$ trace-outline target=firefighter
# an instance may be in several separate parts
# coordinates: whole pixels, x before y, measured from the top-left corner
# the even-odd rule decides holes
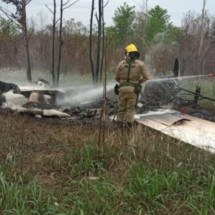
[[[119,83],[115,87],[115,93],[118,94],[118,102],[117,121],[120,128],[132,128],[134,120],[134,115],[136,111],[136,107],[139,93],[140,93],[142,88],[141,84],[149,79],[148,72],[144,64],[144,62],[138,59],[140,54],[137,48],[134,44],[128,44],[125,49],[125,59],[120,62],[117,66],[115,80]]]

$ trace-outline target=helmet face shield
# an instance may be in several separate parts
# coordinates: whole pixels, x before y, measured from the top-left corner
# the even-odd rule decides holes
[[[135,52],[131,52],[130,51],[129,56],[131,59],[135,59],[139,58],[140,55],[138,51],[133,51]]]
[[[131,45],[126,46],[125,50],[125,54],[126,58],[132,59],[136,59],[139,58],[140,55],[138,51],[136,46],[133,44],[129,44]]]

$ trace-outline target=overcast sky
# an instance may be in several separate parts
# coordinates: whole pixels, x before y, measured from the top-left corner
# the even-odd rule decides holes
[[[181,21],[185,13],[192,11],[197,13],[201,13],[202,8],[203,0],[148,0],[148,10],[158,5],[164,9],[167,9],[171,21],[174,25],[179,26],[181,25]],[[53,7],[53,0],[32,0],[27,7],[27,12],[28,17],[32,17],[36,20],[39,25],[46,24],[51,22],[51,14],[45,6],[46,5],[52,9]],[[84,25],[88,26],[89,24],[91,5],[91,0],[79,0],[78,2],[64,12],[64,19],[69,19],[73,18],[77,21],[81,21]],[[114,11],[125,2],[131,6],[135,6],[135,10],[140,10],[143,5],[144,0],[109,0],[109,2],[105,9],[105,21],[108,25],[112,25],[112,18],[114,15]],[[215,0],[207,0],[206,8],[210,14],[215,16]],[[57,0],[58,5],[61,0]],[[76,0],[71,0],[72,3]],[[63,1],[66,2],[66,0]]]

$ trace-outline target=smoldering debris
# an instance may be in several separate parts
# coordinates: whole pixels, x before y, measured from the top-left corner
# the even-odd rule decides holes
[[[41,118],[48,117],[57,117],[62,119],[72,120],[95,119],[100,118],[104,102],[103,97],[103,87],[98,87],[96,88],[91,86],[75,87],[60,89],[41,88],[41,86],[35,88],[25,88],[25,93],[29,92],[27,97],[21,94],[15,94],[12,92],[5,93],[6,102],[1,108],[6,108],[18,113],[27,114]],[[197,117],[215,122],[215,116],[214,111],[206,110],[198,106],[194,109],[191,103],[179,97],[180,90],[178,81],[174,79],[167,80],[167,79],[160,81],[149,81],[145,86],[139,96],[137,107],[137,114],[142,114],[151,111],[155,111],[161,108],[174,109],[183,112],[186,108],[186,113]],[[117,113],[117,97],[114,93],[114,84],[109,84],[107,87],[107,93],[105,101],[105,112],[107,116],[115,116]],[[28,97],[31,91],[35,91],[38,93],[48,93],[55,98],[53,102],[45,102],[42,100],[38,102],[30,101]]]
[[[93,118],[100,118],[102,106],[103,106],[103,99],[101,98],[96,99],[98,100],[93,101],[85,102],[79,105],[80,106],[75,106],[63,108],[61,108],[62,111],[67,113],[71,115],[74,119]],[[107,116],[116,115],[117,111],[117,105],[115,101],[111,99],[107,98],[106,99],[106,106],[105,108]]]
[[[15,112],[35,116],[38,118],[51,117],[65,118],[69,120],[80,120],[86,118],[99,118],[101,113],[101,108],[103,105],[103,95],[102,88],[83,87],[80,89],[77,88],[61,89],[60,90],[56,89],[42,88],[39,86],[33,86],[33,88],[28,86],[29,87],[21,87],[22,91],[22,94],[14,94],[11,92],[5,94],[6,101],[2,107],[2,108],[11,110]],[[114,95],[110,89],[108,92],[108,97],[106,97],[106,115],[116,114],[116,99]],[[46,94],[52,95],[53,99],[47,102],[44,98]],[[36,96],[32,96],[33,93]]]

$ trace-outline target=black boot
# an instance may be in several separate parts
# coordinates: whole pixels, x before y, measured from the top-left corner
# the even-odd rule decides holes
[[[125,127],[128,132],[130,132],[131,131],[133,127],[133,123],[129,122],[126,122]]]
[[[119,121],[118,120],[117,125],[118,129],[123,130],[123,122]]]

